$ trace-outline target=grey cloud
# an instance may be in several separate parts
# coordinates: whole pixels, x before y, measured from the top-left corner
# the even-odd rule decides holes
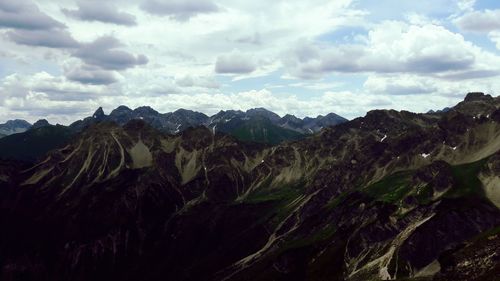
[[[51,48],[75,48],[79,47],[79,43],[73,38],[70,33],[64,30],[57,29],[55,30],[19,30],[11,31],[7,32],[7,37],[14,42],[18,44],[26,45],[31,46],[39,46]]]
[[[122,70],[139,65],[147,64],[148,60],[146,56],[142,55],[134,55],[122,50],[118,50],[117,48],[122,46],[119,40],[111,36],[105,36],[97,39],[93,42],[88,44],[83,44],[74,54],[75,57],[79,58],[88,65],[95,66],[108,70]]]
[[[445,79],[450,80],[455,80],[459,81],[472,79],[476,79],[492,77],[498,76],[500,75],[500,71],[496,70],[471,70],[469,71],[463,71],[450,74],[442,75],[436,75],[437,78]]]
[[[85,67],[83,68],[76,68],[69,71],[65,74],[67,79],[84,84],[95,85],[108,85],[117,82],[114,72],[102,70],[94,68]]]
[[[469,69],[473,65],[475,61],[475,57],[471,55],[459,58],[445,55],[439,56],[423,56],[416,59],[412,59],[408,60],[401,70],[402,71],[418,73],[432,73],[443,72],[453,70]]]
[[[100,1],[78,1],[78,9],[76,10],[63,9],[62,12],[66,15],[78,19],[85,21],[97,21],[107,23],[111,23],[121,25],[132,26],[137,24],[135,16],[127,13],[118,11],[116,7],[108,3],[104,3]]]
[[[23,29],[33,30],[42,29],[65,28],[65,25],[55,20],[49,16],[41,12],[37,6],[30,1],[24,1],[0,0],[0,27],[8,28]]]
[[[223,55],[219,56],[216,61],[215,70],[216,73],[227,74],[243,74],[250,73],[256,70],[256,66],[254,62],[249,58],[241,54],[233,53],[234,54]]]
[[[454,21],[462,30],[477,32],[488,32],[496,30],[500,30],[500,10],[488,10],[484,11],[477,11],[466,14],[462,17],[458,18]]]
[[[146,0],[141,4],[141,9],[151,14],[155,15],[164,16],[168,16],[178,21],[186,21],[195,16],[202,14],[213,13],[219,11],[220,9],[215,3],[210,0]]]

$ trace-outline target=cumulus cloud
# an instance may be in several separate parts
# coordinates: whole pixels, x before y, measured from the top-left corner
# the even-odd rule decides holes
[[[74,54],[75,57],[79,58],[88,65],[95,66],[108,70],[123,70],[148,63],[147,57],[143,55],[135,55],[119,49],[118,48],[124,45],[116,38],[112,36],[103,36],[90,43],[82,45]]]
[[[12,41],[18,44],[26,45],[31,46],[38,46],[52,48],[78,48],[79,44],[71,35],[68,31],[59,29],[53,30],[16,30],[7,32],[7,37]]]
[[[313,42],[300,43],[284,59],[284,63],[292,76],[308,79],[322,77],[325,73],[336,72],[346,73],[359,72],[396,73],[410,73],[429,74],[454,71],[475,70],[474,67],[479,66],[478,61],[487,57],[498,61],[498,57],[485,53],[471,43],[466,41],[462,35],[451,32],[443,27],[432,24],[421,25],[411,25],[400,22],[384,22],[369,32],[365,44],[329,45]]]
[[[23,1],[0,0],[0,27],[8,28],[23,29],[33,30],[38,29],[44,29],[63,28],[66,26],[40,11],[38,7],[29,0]]]
[[[482,47],[476,36],[467,37],[468,41],[457,31],[447,28],[455,19],[473,12],[474,0],[439,0],[426,9],[413,9],[417,4],[388,7],[382,2],[380,9],[370,10],[373,5],[353,0],[316,0],[306,1],[162,0],[120,1],[74,0],[67,3],[61,0],[36,0],[37,6],[30,0],[16,1],[0,0],[0,30],[4,40],[0,42],[0,54],[4,68],[17,75],[7,78],[0,70],[0,119],[25,118],[33,120],[43,117],[66,123],[91,114],[99,105],[110,111],[121,103],[134,107],[150,104],[163,113],[183,107],[211,114],[223,109],[245,109],[264,106],[281,114],[290,113],[301,116],[335,112],[350,118],[362,115],[368,110],[379,108],[391,108],[422,111],[453,105],[469,91],[499,92],[500,55]],[[481,29],[500,48],[500,31],[493,31],[491,22]],[[391,13],[404,11],[401,21],[382,21]],[[111,23],[94,29],[89,21]],[[484,10],[480,17],[492,18]],[[300,79],[283,81],[283,77]],[[68,28],[63,24],[62,20],[68,20]],[[136,67],[147,63],[148,67]]]
[[[151,14],[161,16],[167,16],[178,21],[186,21],[195,16],[202,14],[213,13],[219,11],[219,6],[210,0],[146,0],[141,4],[141,9]]]
[[[250,73],[254,72],[257,68],[256,64],[251,57],[238,52],[231,52],[233,53],[221,55],[217,58],[215,66],[215,72],[222,74],[243,74]]]
[[[487,10],[483,11],[476,11],[470,12],[458,18],[453,21],[463,30],[477,32],[481,32],[500,31],[500,10]]]
[[[131,14],[123,12],[118,11],[118,8],[110,3],[108,3],[101,1],[87,1],[80,1],[77,3],[78,9],[74,10],[66,9],[62,9],[63,13],[68,16],[85,21],[95,21],[107,23],[111,23],[119,25],[132,26],[136,25],[136,18]]]
[[[82,84],[69,81],[64,76],[55,76],[45,72],[39,72],[32,75],[13,74],[5,77],[0,81],[0,115],[6,114],[11,118],[14,116],[27,119],[33,121],[43,117],[58,122],[67,124],[74,120],[73,114],[78,117],[89,108],[95,107],[94,100],[100,95],[104,93],[111,95],[109,88],[105,93],[103,88],[91,85],[87,86]]]

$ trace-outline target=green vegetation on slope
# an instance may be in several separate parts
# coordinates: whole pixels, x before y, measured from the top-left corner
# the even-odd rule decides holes
[[[413,195],[419,204],[424,205],[432,202],[435,191],[430,183],[418,186],[413,186],[412,179],[415,171],[405,171],[394,173],[371,185],[363,189],[364,192],[376,200],[392,204],[396,204],[409,195]],[[444,197],[451,198],[456,198],[470,196],[477,196],[482,197],[484,193],[482,188],[482,184],[478,177],[478,175],[488,159],[486,158],[476,162],[460,165],[451,166],[451,170],[453,178],[453,185],[451,189],[444,194]],[[341,198],[330,204],[336,205]]]
[[[272,208],[265,214],[263,214],[261,222],[269,221],[274,226],[276,226],[286,218],[300,202],[300,197],[304,192],[306,184],[304,181],[300,181],[289,184],[285,184],[279,187],[269,188],[270,181],[268,180],[259,186],[258,190],[251,193],[241,201],[237,202],[239,204],[272,204]]]
[[[377,200],[392,204],[397,202],[401,200],[412,190],[411,181],[413,173],[412,171],[406,171],[402,172],[398,172],[387,177],[365,188],[365,192],[370,196]]]
[[[68,142],[73,133],[69,128],[59,125],[54,126],[47,126],[35,129],[29,130],[23,133],[15,134],[0,139],[0,158],[27,161],[34,161],[51,150],[62,146]]]
[[[263,118],[252,118],[239,126],[231,130],[229,133],[234,136],[240,140],[244,141],[248,141],[262,143],[274,144],[278,144],[284,141],[289,141],[298,140],[304,138],[304,135],[294,131],[277,126],[272,124],[270,120]]]
[[[451,198],[456,198],[466,196],[483,196],[484,193],[482,188],[482,184],[478,177],[479,174],[482,168],[485,164],[489,158],[486,158],[479,161],[471,163],[456,166],[452,166],[452,172],[456,183],[453,189],[446,193],[445,196]]]

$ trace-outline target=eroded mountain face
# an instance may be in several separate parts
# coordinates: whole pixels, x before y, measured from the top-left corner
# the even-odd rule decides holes
[[[494,280],[498,276],[500,260],[498,255],[500,216],[499,204],[500,146],[500,99],[475,93],[450,111],[430,114],[389,111],[372,111],[366,116],[322,131],[304,140],[274,146],[244,143],[206,127],[188,129],[176,135],[163,134],[141,120],[132,120],[121,126],[115,123],[101,122],[82,132],[65,147],[51,152],[35,166],[27,167],[20,163],[3,163],[0,167],[1,216],[0,263],[3,280],[188,280],[392,280],[402,278],[425,280]]]

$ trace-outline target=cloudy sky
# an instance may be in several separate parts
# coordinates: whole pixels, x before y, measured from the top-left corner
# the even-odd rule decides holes
[[[107,112],[122,104],[134,108],[141,105],[150,105],[162,113],[185,108],[212,114],[222,109],[243,109],[265,107],[280,114],[290,113],[302,117],[334,112],[349,118],[361,116],[371,109],[390,108],[422,112],[456,104],[468,91],[481,91],[496,95],[500,92],[500,3],[496,0],[308,0],[251,0],[0,0],[0,121],[17,118],[33,121],[42,118],[65,124],[91,114],[100,105]]]

